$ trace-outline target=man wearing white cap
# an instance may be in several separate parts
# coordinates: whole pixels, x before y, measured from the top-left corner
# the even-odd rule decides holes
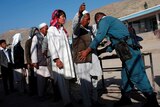
[[[84,4],[83,3],[80,7],[80,8],[79,12],[83,12],[76,15],[73,20],[73,56],[73,60],[75,64],[76,73],[79,79],[80,79],[81,87],[81,92],[84,106],[86,107],[90,107],[94,105],[97,106],[96,104],[98,104],[97,84],[98,80],[98,75],[99,77],[102,73],[102,71],[98,57],[93,53],[89,55],[85,61],[80,61],[78,54],[81,50],[86,49],[89,44],[91,43],[93,36],[92,30],[90,26],[88,26],[90,22],[90,15],[86,10],[80,11]],[[83,16],[80,16],[81,15]]]
[[[49,76],[50,78],[50,74],[49,71],[47,67],[47,60],[43,53],[42,52],[42,44],[43,40],[47,33],[48,27],[49,26],[45,23],[41,23],[39,26],[39,29],[40,33],[37,33],[36,36],[33,37],[31,47],[31,61],[36,71],[37,77],[37,82],[38,96],[43,99],[44,94],[46,86],[46,83]]]

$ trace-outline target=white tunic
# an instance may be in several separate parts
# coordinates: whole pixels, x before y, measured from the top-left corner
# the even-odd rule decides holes
[[[37,36],[34,36],[32,40],[31,49],[31,57],[32,63],[38,63],[37,49],[36,46],[38,43],[38,41]],[[34,70],[38,76],[39,75],[45,77],[50,77],[50,73],[47,67],[48,66],[39,66],[39,69],[34,69]]]
[[[62,27],[59,29],[58,29],[55,27],[51,26],[48,30],[47,36],[48,40],[48,48],[51,54],[52,66],[52,70],[57,73],[60,74],[64,75],[64,77],[68,79],[76,77],[75,76],[73,64],[71,52],[69,42],[67,36]],[[64,63],[64,67],[63,69],[59,69],[56,65],[56,63],[52,60],[58,58],[62,61],[63,65]]]
[[[81,78],[85,77],[83,78],[87,77],[85,76],[89,74],[93,76],[101,76],[102,74],[102,70],[100,64],[100,62],[98,58],[95,54],[92,54],[92,63],[83,63],[75,64],[75,67],[77,75]]]

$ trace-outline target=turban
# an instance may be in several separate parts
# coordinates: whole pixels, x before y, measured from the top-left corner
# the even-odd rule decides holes
[[[14,46],[16,45],[21,41],[22,41],[21,33],[16,33],[13,37],[12,45],[11,49],[12,61],[14,64]]]
[[[16,33],[13,37],[12,46],[14,47],[18,42],[22,41],[21,33]]]
[[[52,17],[50,22],[50,26],[54,26],[58,28],[57,21],[58,23],[58,19],[57,14],[58,14],[58,10],[56,10],[52,13]]]

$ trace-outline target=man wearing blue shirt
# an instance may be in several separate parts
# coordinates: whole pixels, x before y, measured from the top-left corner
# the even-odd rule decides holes
[[[79,59],[84,60],[85,60],[86,56],[93,50],[97,49],[97,47],[101,41],[105,38],[110,38],[111,44],[107,49],[106,51],[108,52],[112,52],[120,42],[120,41],[124,41],[127,45],[130,55],[133,56],[126,60],[122,60],[123,56],[119,58],[123,61],[122,62],[122,70],[121,74],[122,78],[122,84],[121,88],[122,96],[120,100],[116,104],[115,102],[115,106],[120,106],[130,104],[132,104],[131,100],[129,96],[129,92],[131,91],[134,86],[136,87],[146,96],[147,100],[143,107],[149,107],[153,106],[155,107],[159,107],[156,97],[155,93],[154,93],[146,74],[144,65],[139,48],[133,48],[132,45],[132,41],[129,34],[128,30],[124,24],[119,20],[118,19],[111,16],[107,16],[103,13],[102,12],[98,12],[95,16],[95,21],[98,25],[98,28],[97,33],[94,39],[91,43],[89,47],[85,50],[80,52],[81,58]]]

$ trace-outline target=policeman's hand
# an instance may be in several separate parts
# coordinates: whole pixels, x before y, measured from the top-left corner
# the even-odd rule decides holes
[[[79,51],[78,56],[79,60],[84,61],[86,59],[87,55],[86,51],[84,50],[80,52]]]
[[[93,50],[91,48],[87,48],[87,49],[80,52],[79,52],[78,56],[81,61],[83,61],[87,58],[88,54]]]

